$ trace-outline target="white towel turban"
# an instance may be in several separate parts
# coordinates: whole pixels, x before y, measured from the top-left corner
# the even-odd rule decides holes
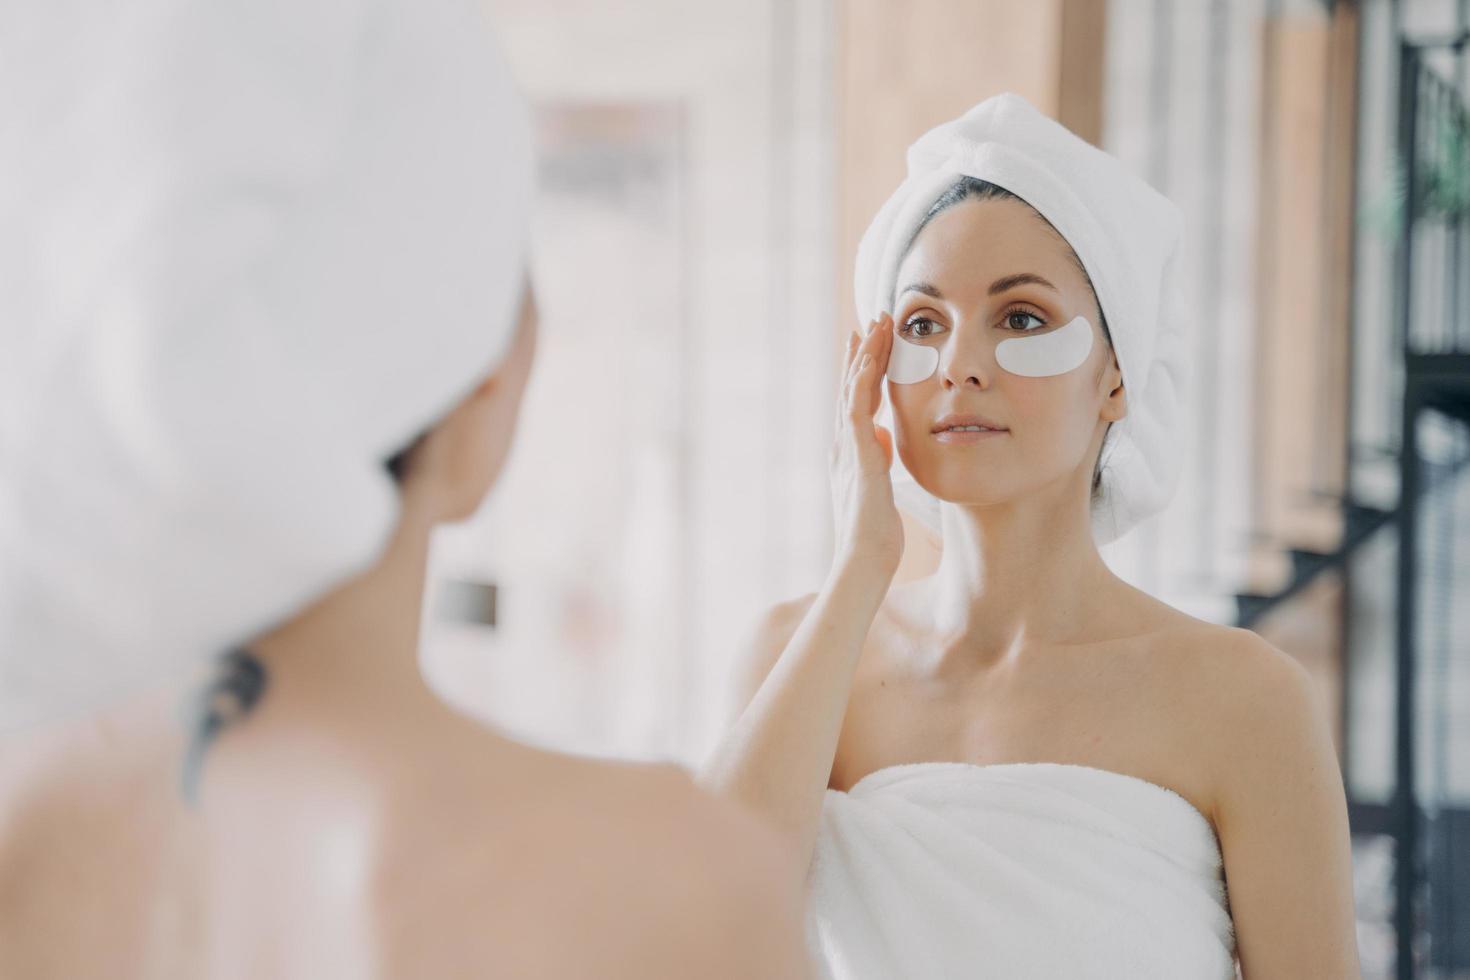
[[[496,50],[478,0],[44,0],[0,12],[0,645],[0,730],[95,706],[228,648],[281,621],[375,559],[397,519],[397,492],[382,462],[439,418],[495,367],[513,339],[526,273],[532,159],[528,111]]]
[[[1087,271],[1110,330],[1127,393],[1127,416],[1111,426],[1102,454],[1101,493],[1090,514],[1094,541],[1101,547],[1164,507],[1176,488],[1181,462],[1181,394],[1189,382],[1191,317],[1184,304],[1179,263],[1183,219],[1177,207],[1112,156],[1081,139],[1020,96],[1007,92],[982,101],[962,116],[926,132],[907,149],[907,177],[882,206],[859,243],[855,275],[856,307],[861,324],[891,310],[901,252],[936,199],[961,175],[982,179],[1004,187],[1042,214],[1070,244]],[[897,502],[938,534],[940,502],[917,483],[895,454],[893,477]],[[894,421],[885,386],[880,422],[891,427]]]

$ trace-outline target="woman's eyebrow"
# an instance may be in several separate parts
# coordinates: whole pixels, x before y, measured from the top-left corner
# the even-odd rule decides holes
[[[988,289],[988,295],[996,295],[1023,284],[1032,284],[1044,287],[1059,293],[1059,289],[1041,275],[1023,272],[1003,277],[994,281]],[[942,301],[944,297],[937,287],[927,282],[919,281],[907,285],[900,291],[899,296],[912,290]]]
[[[1020,273],[1003,277],[993,282],[989,288],[988,294],[992,296],[1023,284],[1033,284],[1047,288],[1055,292],[1061,292],[1052,283],[1041,276],[1033,273]]]
[[[936,287],[929,283],[920,281],[909,284],[899,291],[900,296],[911,291],[915,291],[929,296],[935,299],[944,300],[943,294]]]

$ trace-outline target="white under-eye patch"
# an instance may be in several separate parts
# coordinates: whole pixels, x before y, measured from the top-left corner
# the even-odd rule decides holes
[[[906,340],[895,329],[892,348],[886,373],[889,380],[904,384],[917,383],[926,379],[935,373],[939,363],[939,348],[916,344]]]
[[[1001,367],[1014,374],[1035,377],[1058,375],[1073,370],[1085,362],[1093,344],[1093,333],[1089,320],[1080,315],[1059,329],[1034,336],[1007,337],[996,346],[996,358]]]
[[[1079,315],[1060,329],[1032,336],[1007,337],[996,346],[996,358],[1001,367],[1014,374],[1033,377],[1053,376],[1073,370],[1085,362],[1093,345],[1093,331],[1086,317]],[[909,342],[895,331],[887,373],[888,379],[896,383],[909,384],[921,382],[934,374],[939,364],[939,348]]]

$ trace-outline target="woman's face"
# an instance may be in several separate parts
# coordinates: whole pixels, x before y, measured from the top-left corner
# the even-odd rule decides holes
[[[1123,417],[1125,407],[1120,370],[1103,334],[1091,288],[1063,239],[1024,203],[1006,198],[962,201],[937,215],[921,232],[899,269],[894,310],[895,350],[904,342],[935,349],[938,361],[931,374],[911,383],[885,381],[895,415],[895,447],[917,483],[941,500],[980,505],[1024,498],[1029,492],[1056,487],[1062,497],[1089,492],[1094,462],[1108,423]],[[950,414],[983,416],[1005,431],[973,434],[934,431]],[[912,351],[921,367],[909,375],[925,372],[935,355]]]

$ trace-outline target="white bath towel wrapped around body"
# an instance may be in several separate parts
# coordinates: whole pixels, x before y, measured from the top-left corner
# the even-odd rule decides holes
[[[1189,980],[1228,980],[1237,976],[1234,934],[1218,841],[1210,821],[1179,793],[1134,776],[1075,764],[924,762],[879,768],[846,791],[827,791],[812,867],[807,938],[827,980],[945,980],[949,978]]]

